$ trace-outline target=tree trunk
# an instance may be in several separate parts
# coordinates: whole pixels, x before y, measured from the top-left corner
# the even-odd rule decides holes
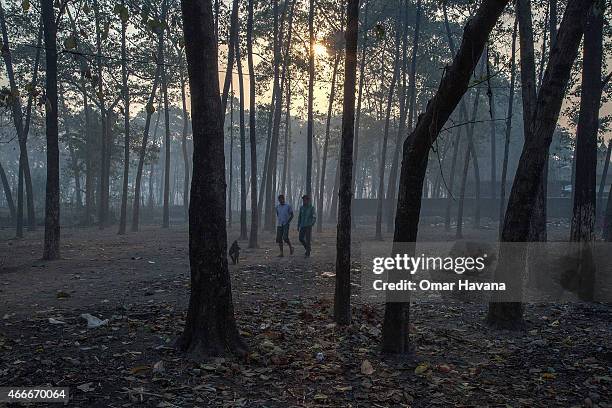
[[[596,220],[601,218],[604,213],[603,203],[605,186],[606,184],[609,167],[609,163],[612,155],[612,140],[609,141],[607,146],[605,160],[599,185],[597,196],[596,216]]]
[[[489,107],[490,127],[491,159],[490,178],[491,176],[489,194],[492,199],[496,199],[496,184],[497,178],[496,169],[497,165],[496,154],[496,126],[495,103],[494,95],[492,90],[491,83],[490,54],[489,56],[490,45],[487,45],[486,65],[487,73],[487,92]]]
[[[530,0],[517,0],[517,14],[519,21],[519,30],[521,85],[523,109],[523,122],[524,136],[525,140],[532,138],[531,125],[534,113],[536,100],[536,83],[533,28],[532,23],[531,3]],[[546,241],[546,203],[543,196],[544,190],[544,181],[542,181],[538,192],[532,220],[530,241]]]
[[[122,92],[124,107],[124,130],[125,134],[124,141],[124,158],[123,179],[120,218],[120,224],[118,233],[122,235],[126,233],[127,213],[128,187],[130,162],[130,116],[129,112],[130,102],[130,97],[128,85],[127,51],[126,46],[127,19],[121,18],[121,51],[122,61],[121,65],[122,75]],[[123,0],[122,4],[125,8],[125,1]]]
[[[414,115],[414,111],[416,87],[416,62],[418,53],[421,13],[422,13],[421,0],[417,0],[417,10],[415,20],[414,34],[413,38],[408,88],[409,107],[406,110],[406,95],[405,72],[402,74],[403,85],[400,94],[400,114],[399,125],[396,139],[395,148],[389,179],[387,196],[388,200],[387,229],[389,233],[393,232],[393,225],[395,217],[395,204],[397,192],[397,184],[400,146],[404,136],[406,117],[410,116],[410,126],[409,131],[412,131],[412,119]],[[403,54],[404,64],[403,71],[405,71],[406,60],[407,23],[407,15],[404,17],[404,49]],[[405,9],[407,14],[408,5],[408,1],[406,1]]]
[[[12,195],[10,185],[8,180],[4,169],[0,162],[0,180],[2,183],[4,191],[7,204],[9,208],[11,220],[14,222],[16,217],[16,213],[15,206]]]
[[[399,74],[400,54],[399,48],[401,27],[401,10],[398,10],[396,18],[395,35],[395,46],[393,71],[387,101],[383,138],[380,152],[379,171],[378,175],[379,179],[377,199],[376,228],[375,239],[382,240],[382,228],[383,208],[385,200],[385,178],[386,160],[391,109],[393,102],[393,97],[397,80]]]
[[[463,165],[463,169],[461,183],[458,206],[457,219],[456,239],[463,239],[463,218],[465,198],[470,158],[473,160],[473,164],[475,171],[474,175],[475,197],[474,204],[477,216],[475,214],[474,221],[475,226],[479,226],[479,206],[478,202],[480,197],[479,186],[480,182],[479,175],[479,169],[476,149],[473,136],[478,113],[478,109],[481,91],[479,86],[475,93],[470,121],[467,132],[467,140]],[[484,59],[481,63],[480,78],[484,73]]]
[[[506,126],[503,161],[502,167],[500,199],[499,222],[499,235],[501,235],[505,210],[507,174],[508,170],[509,150],[510,141],[512,126],[512,122],[514,98],[514,91],[516,76],[516,43],[518,22],[518,18],[515,18],[512,40],[511,59],[510,84],[506,122]]]
[[[314,119],[313,114],[314,85],[315,73],[314,47],[315,45],[314,26],[315,4],[315,0],[309,0],[309,13],[308,18],[309,40],[308,79],[307,114],[307,127],[306,170],[306,195],[311,196],[312,194],[312,167]]]
[[[234,153],[234,100],[235,98],[233,84],[233,79],[230,83],[230,104],[230,124],[229,128],[230,136],[229,159],[229,179],[228,186],[229,184],[228,193],[227,218],[228,226],[231,227],[233,222],[233,205],[232,194],[234,190],[233,185],[233,173],[234,165],[233,161]]]
[[[52,0],[42,0],[41,5],[44,30],[44,36],[46,68],[46,96],[45,111],[47,166],[45,211],[45,226],[43,260],[55,260],[60,258],[60,212],[59,191],[60,181],[58,127],[57,57],[56,40],[57,31]]]
[[[143,169],[145,160],[151,120],[154,110],[154,102],[157,91],[161,70],[161,66],[158,64],[153,85],[147,103],[145,106],[147,114],[146,116],[142,142],[140,150],[139,159],[136,176],[134,193],[132,223],[131,230],[135,232],[139,230],[140,201]],[[151,166],[149,184],[149,201],[152,206],[152,184],[153,162],[151,160]],[[157,122],[158,124],[160,115],[158,110]],[[159,49],[163,45],[160,41],[158,51],[159,56]]]
[[[533,113],[527,129],[530,138],[526,137],[511,191],[505,217],[501,238],[502,242],[530,242],[532,217],[536,216],[534,212],[548,153],[573,63],[577,55],[588,12],[594,0],[569,0],[557,37],[556,47],[552,49],[548,64],[533,110],[526,110]],[[515,328],[524,326],[522,302],[490,302],[487,320],[491,326],[504,328]]]
[[[165,151],[164,170],[163,210],[162,223],[162,228],[169,228],[169,211],[170,177],[171,145],[170,125],[169,108],[168,85],[166,74],[164,34],[164,30],[161,30],[160,41],[162,42],[160,58],[161,70],[161,84],[163,96],[164,110],[165,135],[164,144]],[[164,1],[162,7],[162,21],[166,14],[166,1]]]
[[[245,93],[242,72],[242,64],[239,40],[236,39],[235,49],[236,53],[236,61],[238,73],[239,89],[240,98],[239,107],[240,148],[240,240],[248,240],[246,205],[246,151],[245,120],[244,105]]]
[[[509,0],[484,0],[474,16],[469,20],[465,28],[461,46],[451,65],[446,70],[434,97],[429,101],[426,111],[420,117],[414,130],[404,142],[394,237],[394,242],[415,242],[417,238],[422,192],[430,147],[467,89],[469,80],[480,57],[490,33]],[[384,352],[397,353],[409,353],[409,302],[386,302],[382,334],[382,348]]]
[[[230,31],[228,45],[228,58],[224,80],[223,92],[221,101],[222,105],[222,117],[224,118],[226,114],[228,94],[231,80],[233,76],[233,69],[235,57],[235,45],[237,42],[239,26],[238,18],[239,6],[239,0],[233,0],[232,5],[232,9],[230,19]]]
[[[350,324],[351,320],[350,294],[351,238],[351,206],[353,195],[352,168],[354,135],[355,129],[355,100],[357,49],[359,5],[359,0],[348,0],[346,10],[347,20],[345,36],[346,44],[344,89],[340,164],[338,170],[341,174],[340,179],[336,254],[336,273],[334,307],[334,318],[337,323],[343,325]]]
[[[189,221],[190,260],[191,272],[191,292],[185,327],[177,345],[182,350],[197,358],[213,355],[221,355],[227,352],[245,354],[245,346],[241,339],[235,322],[230,279],[227,261],[227,235],[225,223],[225,170],[223,124],[223,113],[219,95],[217,46],[215,42],[211,0],[181,0],[183,24],[191,94],[191,104],[194,152]]]
[[[108,222],[109,192],[109,179],[110,175],[107,171],[107,163],[110,156],[109,147],[109,135],[107,117],[107,109],[106,109],[103,89],[102,58],[101,19],[98,0],[94,0],[95,29],[96,33],[96,50],[97,54],[96,58],[97,80],[97,97],[100,110],[101,132],[100,165],[100,171],[98,209],[98,225],[100,229],[104,229]]]
[[[354,154],[353,165],[351,173],[353,176],[353,184],[352,188],[356,197],[357,164],[359,160],[359,132],[361,112],[361,108],[363,96],[363,87],[365,79],[366,56],[367,48],[368,15],[368,13],[370,0],[364,0],[364,18],[362,26],[362,37],[359,79],[357,103],[355,123],[354,140]],[[354,222],[352,225],[356,225]]]
[[[249,248],[258,248],[258,234],[259,210],[257,200],[257,155],[256,148],[257,144],[256,127],[256,91],[254,77],[253,46],[254,5],[254,0],[248,0],[247,35],[247,59],[249,75],[249,101],[250,105],[249,110],[249,130],[250,152],[251,191],[251,225],[249,239]]]
[[[326,122],[326,126],[323,150],[323,154],[320,178],[320,187],[318,193],[319,198],[317,201],[317,214],[319,214],[317,221],[317,232],[322,232],[324,191],[326,169],[327,163],[331,118],[335,96],[335,91],[337,74],[340,57],[340,55],[337,51],[334,60],[330,93],[328,107]]]
[[[180,69],[182,113],[183,115],[183,128],[181,146],[184,166],[183,189],[183,202],[185,221],[188,222],[189,189],[191,166],[188,153],[187,140],[189,129],[189,113],[187,109],[186,94],[186,90],[187,80],[184,75],[183,66]]]
[[[27,200],[28,222],[28,229],[32,231],[36,230],[36,224],[33,191],[27,147],[27,141],[31,116],[31,111],[34,93],[29,93],[26,111],[25,124],[24,121],[21,100],[17,86],[14,71],[4,12],[2,5],[0,3],[0,25],[2,32],[2,40],[3,50],[2,55],[5,63],[11,94],[17,96],[12,98],[11,111],[16,131],[20,150],[20,171],[25,185]],[[39,26],[36,55],[31,84],[34,88],[37,83],[38,70],[43,33],[43,25],[42,22]],[[18,219],[17,226],[23,226],[23,193],[18,198],[18,209],[17,213]],[[17,237],[23,236],[22,232],[17,231]]]
[[[591,11],[584,30],[583,60],[581,96],[579,115],[576,134],[576,177],[574,201],[570,237],[570,241],[577,242],[591,242],[594,238],[596,210],[596,195],[597,139],[599,124],[599,113],[602,91],[601,81],[602,73],[603,45],[604,1],[597,1]]]

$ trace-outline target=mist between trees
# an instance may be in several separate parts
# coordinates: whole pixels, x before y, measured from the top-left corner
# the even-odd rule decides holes
[[[351,229],[372,225],[375,241],[391,233],[398,242],[416,242],[420,218],[460,239],[467,229],[496,229],[502,242],[545,241],[548,221],[560,224],[572,241],[589,242],[600,237],[612,240],[612,207],[607,176],[612,146],[608,141],[610,114],[609,94],[610,26],[603,23],[610,16],[602,1],[573,0],[545,2],[486,0],[479,4],[471,2],[415,0],[361,1],[310,0],[188,1],[175,1],[92,0],[80,1],[7,1],[0,8],[3,59],[0,122],[0,223],[3,237],[20,236],[46,225],[45,259],[59,258],[59,226],[93,226],[128,234],[146,223],[166,228],[188,222],[192,231],[208,231],[190,204],[197,186],[198,204],[224,207],[222,242],[199,255],[223,257],[226,249],[225,226],[240,226],[239,238],[258,248],[258,232],[274,231],[276,197],[282,193],[297,211],[303,194],[311,195],[318,215],[316,229],[338,225],[338,269],[348,267]],[[400,302],[386,308],[383,349],[394,352],[406,351],[407,334],[388,327],[406,326],[407,306]],[[520,306],[501,303],[491,306],[490,321],[508,327],[521,323]],[[338,271],[336,317],[339,323],[350,322],[345,275]],[[202,28],[187,27],[184,13],[205,10],[206,19]],[[232,328],[221,336],[235,349],[243,349]],[[189,29],[215,45],[190,44]],[[213,106],[203,101],[217,87],[220,98]],[[184,348],[195,347],[188,329]],[[197,126],[203,139],[198,153]]]

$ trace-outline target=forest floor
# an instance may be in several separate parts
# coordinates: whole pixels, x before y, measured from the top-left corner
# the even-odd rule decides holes
[[[415,351],[409,359],[394,359],[379,353],[384,305],[363,303],[355,295],[352,325],[338,328],[332,321],[336,231],[331,227],[322,234],[314,234],[313,258],[305,259],[295,231],[291,232],[296,244],[295,255],[278,258],[272,234],[262,232],[259,250],[243,249],[241,264],[230,266],[237,321],[250,352],[247,359],[219,358],[203,362],[190,361],[172,347],[183,327],[189,292],[188,244],[186,226],[163,229],[148,225],[140,232],[118,237],[114,229],[63,229],[60,261],[41,262],[42,231],[31,233],[23,240],[0,239],[0,386],[62,386],[71,388],[71,406],[87,407],[294,406],[541,406],[612,406],[612,309],[609,305],[576,303],[528,305],[526,309],[527,329],[521,332],[490,331],[483,323],[487,305],[460,303],[414,303],[411,308],[411,339]],[[441,226],[425,224],[419,233],[423,240],[451,239]],[[87,312],[109,322],[91,330],[81,316]],[[374,232],[367,228],[357,230],[356,241],[367,244]],[[494,240],[495,226],[478,233]],[[356,263],[353,286],[359,288],[359,271]],[[235,227],[228,234],[231,240],[239,235]]]

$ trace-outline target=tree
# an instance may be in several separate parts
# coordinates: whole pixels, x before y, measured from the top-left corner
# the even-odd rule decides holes
[[[378,185],[375,239],[382,240],[382,228],[383,206],[385,198],[385,176],[387,149],[391,110],[393,102],[393,97],[397,80],[399,74],[400,62],[400,50],[399,50],[401,26],[402,19],[401,16],[401,7],[398,7],[396,18],[395,31],[395,46],[393,72],[388,93],[384,128],[379,161],[379,171],[378,175],[379,179]]]
[[[249,82],[249,131],[250,153],[251,192],[251,225],[249,239],[249,248],[258,248],[258,218],[259,213],[257,199],[257,156],[256,147],[257,143],[256,130],[256,91],[254,78],[253,47],[254,0],[249,0],[248,5],[247,28],[247,61],[250,81]]]
[[[467,89],[470,78],[479,60],[486,42],[491,31],[509,0],[484,0],[473,17],[466,24],[461,45],[451,66],[447,67],[434,96],[429,102],[425,111],[419,118],[415,128],[403,143],[403,157],[400,175],[400,184],[396,214],[394,242],[414,243],[417,238],[422,193],[430,148],[438,136],[440,131]],[[408,353],[410,348],[408,331],[409,313],[409,302],[386,302],[382,334],[382,348],[384,352],[395,353]]]
[[[189,215],[189,237],[191,277],[191,292],[185,327],[177,345],[182,350],[196,357],[219,355],[229,352],[245,354],[245,346],[240,337],[235,321],[227,259],[227,235],[225,223],[225,165],[223,139],[223,112],[219,96],[217,43],[215,39],[211,0],[181,0],[184,36],[190,86],[194,153]]]
[[[165,133],[164,146],[165,150],[164,159],[164,184],[163,203],[162,228],[169,228],[169,216],[170,182],[171,141],[170,128],[168,86],[167,71],[165,55],[164,33],[165,29],[160,27],[160,41],[162,42],[162,46],[160,47],[161,53],[159,57],[161,66],[161,89],[163,96]],[[167,0],[163,0],[161,18],[163,22],[167,14]]]
[[[314,119],[313,114],[314,87],[315,73],[314,48],[315,46],[314,26],[315,0],[309,0],[309,9],[308,20],[309,38],[308,73],[308,89],[307,112],[307,131],[306,184],[306,194],[311,196],[312,192],[312,166]]]
[[[510,194],[501,237],[501,242],[526,242],[532,240],[532,224],[537,201],[551,142],[573,63],[577,55],[588,12],[594,0],[569,0],[567,7],[557,35],[556,46],[552,49],[548,64],[532,112],[531,120],[524,132],[530,132],[530,137],[526,137]],[[524,326],[522,303],[517,301],[500,301],[489,303],[487,321],[491,326],[512,329]],[[502,245],[500,253],[500,259],[496,273],[503,275],[505,268],[500,268],[505,259]],[[512,257],[517,258],[517,254],[513,252]],[[519,19],[519,31],[521,22]]]
[[[60,184],[59,163],[58,115],[57,66],[57,30],[54,9],[52,0],[42,0],[41,4],[46,58],[46,88],[45,115],[47,150],[47,176],[45,208],[45,226],[43,260],[55,260],[60,258],[60,211],[59,188]]]
[[[582,81],[579,116],[576,135],[576,177],[574,195],[573,215],[571,225],[570,240],[574,242],[589,242],[593,240],[596,214],[596,195],[597,139],[599,124],[599,110],[601,101],[602,89],[603,27],[605,1],[596,0],[587,21],[584,33]]]
[[[125,234],[126,230],[127,216],[127,207],[130,158],[130,96],[128,84],[128,68],[126,40],[127,26],[127,8],[125,8],[125,1],[123,0],[121,6],[126,9],[126,14],[121,14],[121,57],[122,61],[121,65],[122,75],[122,91],[124,108],[124,130],[125,134],[124,143],[124,162],[122,192],[120,219],[119,234]]]
[[[245,94],[242,71],[242,59],[239,40],[237,36],[235,45],[236,59],[236,63],[238,72],[239,92],[240,96],[239,107],[239,119],[240,141],[240,240],[247,240],[247,227],[246,204],[246,144],[244,110],[244,104]]]
[[[516,18],[514,24],[512,37],[510,79],[510,86],[508,100],[508,104],[506,120],[506,129],[504,143],[504,151],[502,167],[500,199],[499,222],[499,234],[501,235],[505,210],[507,173],[508,169],[509,149],[512,126],[512,122],[514,98],[514,92],[516,76],[516,43],[518,22],[518,18]]]
[[[346,42],[344,88],[340,166],[340,179],[336,253],[336,273],[334,307],[334,316],[337,324],[349,324],[351,320],[350,293],[351,239],[351,210],[353,181],[352,183],[353,138],[355,130],[355,100],[357,53],[358,24],[359,16],[359,0],[348,0],[346,12],[347,18],[345,38]]]
[[[16,81],[5,18],[4,9],[0,3],[0,25],[2,32],[2,54],[6,67],[10,90],[12,96],[11,105],[13,120],[17,134],[20,149],[19,164],[19,179],[17,213],[17,237],[23,237],[22,227],[23,223],[23,184],[25,184],[27,199],[28,223],[28,229],[33,232],[36,228],[35,213],[33,191],[27,148],[27,141],[31,119],[32,107],[34,92],[29,93],[25,116],[25,121]],[[36,85],[38,72],[41,45],[43,33],[43,27],[42,22],[40,23],[37,44],[37,51],[34,66],[31,84],[33,89]]]

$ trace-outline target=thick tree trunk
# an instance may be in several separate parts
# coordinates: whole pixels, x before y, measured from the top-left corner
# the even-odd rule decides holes
[[[446,70],[434,97],[429,101],[426,111],[420,117],[414,130],[404,142],[394,237],[394,242],[416,242],[422,194],[430,147],[467,89],[469,81],[490,33],[509,0],[484,0],[475,15],[470,19],[465,27],[461,46],[451,65]],[[409,303],[401,302],[386,302],[382,334],[382,351],[393,353],[409,353]]]
[[[231,81],[230,86],[230,97],[229,95],[230,103],[230,111],[229,115],[230,117],[229,130],[230,136],[229,159],[229,179],[228,183],[229,187],[228,190],[227,217],[227,222],[229,227],[231,227],[233,222],[233,205],[232,194],[234,190],[234,186],[233,181],[234,181],[233,174],[234,165],[233,161],[234,153],[234,101],[235,97],[234,92],[233,81]]]
[[[527,129],[530,137],[526,137],[511,191],[505,217],[501,238],[502,242],[526,242],[531,240],[531,224],[533,220],[536,203],[550,146],[573,63],[577,55],[588,12],[594,0],[569,0],[557,37],[556,46],[552,50],[542,83],[532,110],[525,110],[533,113]],[[523,308],[521,302],[510,301],[489,303],[488,323],[494,327],[515,328],[523,326]]]
[[[596,181],[597,155],[598,147],[597,140],[599,124],[599,113],[602,91],[601,81],[602,73],[604,9],[605,2],[598,0],[592,8],[584,30],[581,99],[576,135],[576,179],[570,237],[570,241],[577,242],[591,242],[594,238],[596,211]]]
[[[245,354],[245,346],[241,339],[235,322],[230,279],[227,261],[227,234],[225,224],[225,170],[223,124],[223,112],[219,96],[217,44],[214,37],[212,5],[210,0],[181,0],[191,96],[194,154],[190,206],[189,238],[191,275],[191,292],[185,327],[177,346],[197,359],[210,355],[221,355],[227,352]]]
[[[121,51],[122,61],[121,65],[122,75],[122,92],[124,108],[124,130],[125,134],[124,141],[124,159],[123,178],[120,217],[119,234],[122,235],[126,233],[127,213],[128,187],[129,179],[130,155],[130,116],[129,112],[130,102],[130,97],[128,84],[127,51],[126,42],[127,20],[122,18],[121,27]],[[125,8],[125,1],[122,1],[122,4]]]
[[[257,153],[256,148],[257,144],[256,127],[256,94],[255,81],[249,79],[249,131],[250,153],[251,193],[251,225],[249,239],[249,248],[258,248],[258,233],[259,211],[257,200]],[[248,0],[247,33],[247,60],[249,75],[250,79],[254,78],[253,46],[254,5],[254,0]]]
[[[336,275],[334,305],[334,318],[337,323],[345,325],[351,323],[350,288],[351,242],[351,205],[353,196],[352,189],[353,148],[355,127],[355,97],[358,29],[359,0],[348,0],[347,5],[347,21],[345,37],[346,42],[344,91],[342,125],[341,152],[339,170],[340,174],[339,201],[336,251]]]
[[[60,180],[58,128],[57,52],[56,45],[56,39],[57,31],[52,0],[42,0],[41,4],[44,29],[45,58],[46,62],[46,99],[45,110],[47,165],[45,212],[45,226],[43,260],[55,260],[60,258],[60,211],[59,192]]]
[[[524,136],[525,140],[533,137],[531,127],[532,119],[534,114],[536,99],[536,81],[534,47],[534,38],[532,21],[531,0],[517,0],[517,14],[519,21],[519,37],[520,49],[521,85],[523,109],[523,122]],[[546,201],[544,198],[545,190],[544,186],[545,182],[542,177],[534,208],[534,212],[531,223],[531,230],[530,241],[546,241]]]

